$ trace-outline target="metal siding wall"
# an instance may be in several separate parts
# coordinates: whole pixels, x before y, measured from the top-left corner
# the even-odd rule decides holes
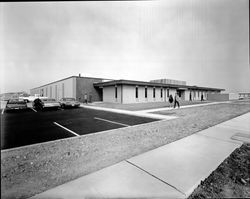
[[[64,98],[64,83],[62,83],[62,98]]]
[[[55,98],[57,101],[57,85],[54,86],[55,94]]]
[[[74,91],[72,90],[73,86],[73,78],[68,78],[68,79],[60,81],[55,83],[49,84],[45,86],[36,89],[32,89],[31,92],[32,95],[37,94],[42,94],[42,89],[43,91],[44,96],[57,99],[58,100],[60,100],[63,96],[64,94],[64,97],[73,97],[75,98],[74,94],[73,96]]]

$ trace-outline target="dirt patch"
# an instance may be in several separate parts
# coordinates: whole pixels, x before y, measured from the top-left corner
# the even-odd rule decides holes
[[[201,183],[187,199],[210,198],[250,198],[250,174],[249,170],[250,160],[250,144],[243,144],[240,148],[236,149],[218,168],[210,174],[210,176],[203,181]]]

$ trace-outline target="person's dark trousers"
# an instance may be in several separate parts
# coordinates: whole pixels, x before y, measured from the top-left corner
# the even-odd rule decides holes
[[[175,109],[177,103],[179,109],[180,106],[179,103],[176,99],[174,103],[174,107]]]

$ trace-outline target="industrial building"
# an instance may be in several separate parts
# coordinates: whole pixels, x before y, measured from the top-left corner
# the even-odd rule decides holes
[[[172,94],[172,97],[177,92],[179,96],[182,100],[201,100],[201,96],[205,100],[207,99],[207,95],[213,93],[219,93],[225,89],[203,87],[193,86],[188,86],[185,81],[170,80],[168,79],[152,80],[149,82],[142,81],[120,80],[113,80],[100,78],[84,77],[79,76],[73,76],[60,80],[35,88],[30,90],[31,95],[39,94],[40,96],[44,96],[57,99],[58,100],[64,97],[71,97],[75,98],[81,102],[84,102],[84,96],[86,93],[89,102],[101,101],[105,102],[120,103],[126,104],[131,103],[161,102],[168,101],[168,97]]]
[[[79,76],[71,76],[67,78],[56,81],[39,87],[31,89],[30,92],[31,95],[38,95],[56,99],[56,100],[60,100],[62,98],[67,97],[71,97],[76,99],[83,103],[84,100],[84,95],[87,94],[88,96],[88,101],[102,101],[102,91],[101,89],[97,89],[94,87],[94,83],[96,83],[106,81],[111,81],[107,79],[97,78],[83,77]]]

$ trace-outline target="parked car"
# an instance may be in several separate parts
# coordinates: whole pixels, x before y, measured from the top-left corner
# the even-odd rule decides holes
[[[13,99],[9,99],[7,102],[5,109],[6,111],[10,110],[21,109],[27,109],[27,104],[24,100],[20,100],[17,98]]]
[[[79,107],[80,106],[80,102],[76,101],[76,99],[74,98],[63,98],[59,101],[62,108],[71,107]]]
[[[32,102],[36,99],[38,98],[42,99],[46,99],[49,97],[41,97],[33,96],[30,96],[26,97],[20,97],[18,98],[27,102]]]
[[[58,109],[60,107],[60,103],[54,99],[52,98],[38,98],[34,100],[33,103],[33,107],[38,110],[42,110],[46,108],[53,108]]]

